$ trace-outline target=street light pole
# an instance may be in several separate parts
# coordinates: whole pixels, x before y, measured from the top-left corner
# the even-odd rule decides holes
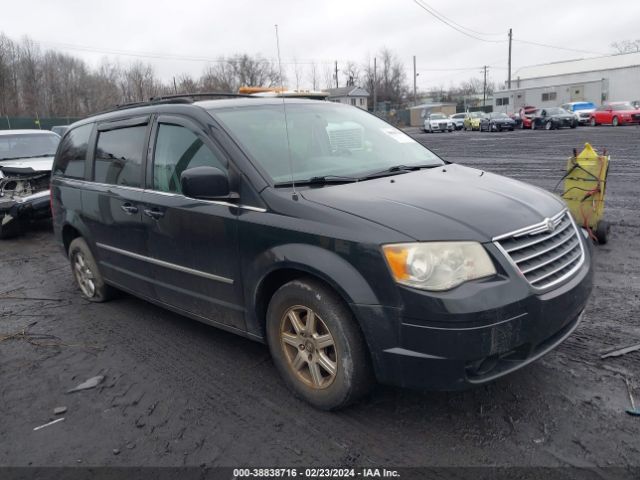
[[[507,83],[509,91],[511,88],[511,74],[512,52],[512,30],[510,27],[508,36],[509,36],[508,58],[508,78]]]
[[[417,78],[416,65],[416,57],[414,54],[413,59],[413,88],[414,106],[417,105],[417,93],[416,82]]]

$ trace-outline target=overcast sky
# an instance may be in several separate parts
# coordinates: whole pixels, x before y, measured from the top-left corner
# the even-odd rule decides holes
[[[95,67],[104,57],[125,64],[137,59],[151,63],[164,81],[185,72],[198,77],[207,66],[207,60],[238,53],[260,54],[268,58],[276,58],[275,24],[279,25],[281,54],[292,87],[291,61],[312,62],[329,65],[338,60],[339,66],[349,60],[365,62],[385,46],[394,51],[406,66],[408,83],[412,78],[412,56],[417,55],[418,89],[456,84],[473,76],[481,77],[480,66],[489,65],[489,77],[500,83],[506,79],[508,46],[506,42],[508,29],[513,27],[513,78],[521,66],[611,53],[611,42],[640,37],[640,0],[536,0],[499,0],[485,1],[423,0],[427,4],[457,24],[480,33],[481,41],[465,36],[430,15],[412,0],[323,1],[287,0],[256,1],[154,0],[35,0],[24,2],[3,0],[0,30],[13,39],[28,35],[44,48],[53,48],[82,57]],[[580,52],[541,47],[523,43],[518,40],[531,41],[585,51]]]

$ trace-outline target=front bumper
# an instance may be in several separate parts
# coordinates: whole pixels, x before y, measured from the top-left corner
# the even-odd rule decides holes
[[[377,378],[382,383],[424,390],[459,390],[488,382],[517,370],[540,358],[563,342],[579,324],[592,287],[591,247],[585,245],[586,255],[584,263],[573,277],[557,288],[543,293],[535,293],[525,280],[515,275],[489,281],[473,281],[443,294],[431,294],[403,288],[404,304],[402,308],[356,305],[352,306],[367,338]]]
[[[434,132],[443,132],[454,129],[454,126],[451,124],[431,124],[428,128],[429,131]]]
[[[49,190],[45,190],[28,196],[11,199],[0,196],[0,221],[3,226],[11,222],[20,221],[27,221],[48,218],[51,216],[50,205],[50,197]]]
[[[493,130],[501,131],[504,130],[513,130],[515,127],[515,123],[510,123],[502,122],[500,123],[492,123]]]

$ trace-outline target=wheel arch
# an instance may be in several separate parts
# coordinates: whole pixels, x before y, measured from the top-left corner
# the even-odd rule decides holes
[[[68,254],[70,245],[75,238],[82,237],[82,235],[79,230],[70,224],[66,223],[62,228],[62,239],[65,253]]]
[[[246,318],[248,330],[263,337],[267,309],[270,299],[279,288],[290,281],[301,278],[310,278],[322,283],[335,292],[345,303],[359,324],[359,320],[350,304],[361,304],[376,305],[380,303],[376,295],[368,283],[355,267],[334,252],[316,246],[296,244],[279,246],[260,256],[253,267],[248,269],[249,274],[245,286],[245,298],[249,301]],[[271,259],[270,263],[266,263],[266,259]]]

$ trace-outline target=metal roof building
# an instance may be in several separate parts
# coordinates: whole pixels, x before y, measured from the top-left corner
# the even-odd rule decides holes
[[[599,104],[609,101],[640,100],[640,52],[631,53],[573,60],[523,67],[514,73],[512,83],[512,89],[494,92],[494,110],[508,112],[517,111],[521,106],[530,105],[541,107],[555,106],[572,101],[589,101]]]

